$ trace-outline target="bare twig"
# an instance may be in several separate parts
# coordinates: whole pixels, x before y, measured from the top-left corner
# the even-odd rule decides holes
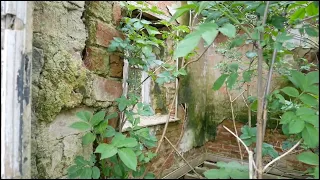
[[[203,177],[195,171],[195,170],[189,163],[179,152],[171,142],[165,135],[164,137],[172,147],[175,151],[186,163],[194,172],[200,179],[203,179]]]
[[[243,93],[247,90],[243,90],[238,96],[234,98],[231,102],[233,102],[242,95],[243,95]]]
[[[169,122],[170,116],[170,112],[172,111],[173,105],[175,101],[177,92],[178,92],[178,90],[177,88],[173,99],[170,106],[169,113],[167,119],[162,135],[160,139],[156,150],[155,153],[159,153],[158,152],[162,143],[164,137],[166,133],[167,127]]]
[[[202,53],[196,60],[190,61],[186,63],[183,67],[184,68],[188,65],[194,62],[199,61],[201,57],[205,54],[212,45],[214,41],[202,52]]]
[[[265,135],[267,120],[267,108],[268,102],[267,97],[269,93],[272,77],[274,61],[275,61],[277,53],[277,49],[275,47],[274,49],[272,59],[268,75],[268,79],[267,81],[266,88],[264,96],[263,109],[263,120],[262,118],[263,124],[263,132],[262,139],[263,137],[262,142],[263,140]]]
[[[233,103],[232,98],[229,92],[227,87],[226,86],[227,93],[229,97],[231,111],[233,124],[236,136],[238,136],[237,130],[235,122],[235,118],[234,114]],[[243,157],[241,147],[238,139],[237,142],[239,150],[241,161],[242,164],[243,162]],[[243,93],[242,91],[241,95]]]
[[[302,141],[302,139],[300,139],[292,148],[280,156],[278,156],[278,157],[274,159],[270,162],[263,168],[263,172],[271,165],[275,162],[279,160],[283,157],[285,156],[295,149]]]
[[[177,141],[175,146],[176,148],[179,144],[183,136],[184,132],[184,127],[187,120],[187,106],[185,110],[184,119],[182,125],[181,131],[178,141]],[[174,151],[174,148],[169,154],[163,164],[165,164],[171,156],[171,155]],[[160,179],[162,176],[163,168],[166,166],[162,166],[162,167],[159,174],[160,174],[159,177]]]

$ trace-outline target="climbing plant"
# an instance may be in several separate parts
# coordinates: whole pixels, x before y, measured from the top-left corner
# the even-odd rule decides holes
[[[268,120],[272,115],[280,122],[283,133],[298,142],[291,150],[296,147],[302,142],[301,146],[308,150],[319,146],[319,115],[318,96],[319,70],[303,74],[301,70],[310,69],[311,65],[301,68],[289,67],[285,57],[293,54],[293,49],[307,45],[319,52],[319,44],[309,37],[318,37],[319,1],[276,1],[272,2],[266,1],[203,1],[199,2],[189,1],[187,5],[181,6],[173,16],[172,21],[184,14],[191,12],[193,17],[192,23],[197,17],[199,22],[185,38],[178,43],[174,53],[174,58],[187,57],[198,45],[200,40],[204,39],[204,45],[208,47],[212,44],[219,32],[229,38],[226,44],[217,45],[217,51],[227,58],[217,66],[221,71],[222,75],[213,83],[213,90],[219,90],[225,83],[227,90],[241,89],[245,83],[252,83],[252,79],[256,78],[258,91],[257,96],[249,96],[247,101],[252,111],[256,112],[257,120],[257,127],[242,127],[242,134],[239,139],[247,146],[256,143],[254,164],[256,164],[255,175],[260,179],[266,168],[262,166],[262,156],[269,155],[275,159],[271,163],[281,158],[274,149],[272,145],[263,142]],[[298,155],[298,160],[316,167],[310,173],[318,179],[319,163],[318,153],[304,152]],[[229,165],[217,170],[210,170],[203,174],[208,178],[232,178],[233,171],[227,169],[239,170],[239,166]],[[293,84],[269,93],[273,70]],[[237,53],[237,48],[244,45],[251,45],[252,49],[245,53],[246,59]],[[262,72],[265,68],[269,72],[264,85]],[[298,29],[299,35],[293,32]],[[299,40],[300,44],[293,42]]]
[[[182,39],[181,34],[189,33],[189,27],[182,25],[172,25],[167,20],[155,21],[152,22],[143,18],[143,13],[148,12],[159,14],[163,13],[154,6],[150,7],[145,2],[137,2],[137,5],[127,4],[123,2],[121,3],[127,11],[128,16],[123,18],[118,29],[124,34],[125,38],[115,37],[111,42],[108,48],[109,53],[115,53],[128,61],[130,67],[135,67],[147,72],[149,76],[143,81],[128,82],[131,90],[128,94],[124,94],[119,98],[115,99],[118,105],[118,110],[125,116],[121,116],[120,126],[116,129],[108,124],[109,120],[117,117],[119,113],[114,113],[107,115],[104,110],[94,113],[87,111],[81,111],[76,114],[80,121],[73,123],[70,127],[86,132],[82,139],[82,145],[94,145],[94,152],[88,160],[81,156],[77,156],[74,161],[75,164],[68,168],[68,174],[69,178],[86,178],[90,179],[107,178],[155,178],[154,175],[146,170],[146,164],[152,160],[157,154],[149,150],[156,146],[157,138],[151,132],[149,128],[139,126],[140,116],[150,116],[154,114],[154,111],[149,104],[142,103],[139,94],[139,88],[146,79],[150,78],[160,85],[171,82],[181,75],[186,75],[186,71],[184,67],[176,68],[176,63],[172,63],[177,59],[172,59],[172,52],[167,51],[166,41],[172,41],[174,47],[176,42]],[[171,58],[164,60],[161,54],[161,49],[165,49],[165,53]],[[126,132],[122,132],[123,127],[127,121],[131,125]],[[167,30],[158,30],[155,25],[159,24],[169,29]],[[106,138],[111,138],[111,143],[107,142]],[[161,70],[161,73],[156,72]],[[136,16],[133,15],[137,12]]]

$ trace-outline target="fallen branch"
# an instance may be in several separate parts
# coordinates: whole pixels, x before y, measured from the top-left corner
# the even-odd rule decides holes
[[[263,168],[263,172],[271,165],[275,162],[279,160],[283,157],[285,156],[295,149],[302,141],[302,139],[300,139],[292,148],[280,156],[278,156],[278,157],[274,159],[270,162]]]
[[[249,178],[251,179],[255,179],[254,174],[253,168],[255,168],[256,171],[257,169],[257,168],[253,159],[253,152],[250,150],[249,149],[243,141],[236,135],[230,130],[227,127],[223,126],[223,128],[224,128],[239,140],[243,145],[248,153],[249,159],[249,165],[248,163],[249,169]]]
[[[200,179],[203,179],[203,177],[195,171],[195,170],[188,162],[179,152],[170,141],[165,135],[164,137],[173,148],[176,152],[186,163],[194,172]]]

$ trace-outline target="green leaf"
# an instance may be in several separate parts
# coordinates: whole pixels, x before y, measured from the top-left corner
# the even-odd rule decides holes
[[[314,37],[318,37],[319,35],[318,34],[318,30],[317,32],[315,28],[307,27],[309,28],[305,28],[305,32],[310,36]]]
[[[203,38],[206,44],[204,45],[207,46],[208,46],[214,41],[218,34],[218,30],[216,29],[211,30],[213,31],[207,31],[202,34],[202,38]]]
[[[319,94],[319,86],[317,85],[311,85],[313,86],[308,86],[307,90],[306,88],[305,91],[306,92],[308,92],[318,96]]]
[[[186,36],[183,40],[178,43],[175,51],[174,52],[174,59],[176,59],[180,57],[184,57],[197,47],[199,42],[201,38],[201,34],[197,33],[198,32],[194,32]]]
[[[239,66],[238,63],[232,63],[228,65],[229,70],[232,72],[237,72]]]
[[[226,36],[230,38],[234,38],[236,34],[236,29],[234,25],[228,23],[226,24],[225,24],[220,28],[219,29],[220,32]]]
[[[229,173],[224,170],[226,169],[212,169],[208,170],[204,172],[204,176],[209,179],[228,179],[229,177]]]
[[[314,179],[319,179],[319,166],[318,166],[314,168],[314,172],[309,175],[312,175],[314,176]],[[318,3],[319,3],[319,2],[318,1]]]
[[[76,115],[77,117],[84,121],[89,122],[92,115],[92,113],[88,111],[79,111],[81,112],[77,112]]]
[[[92,169],[92,178],[95,179],[99,179],[100,175],[100,171],[98,167],[94,166]]]
[[[308,114],[306,115],[302,115],[301,114],[300,119],[304,120],[304,121],[309,123],[313,125],[315,126],[313,127],[319,128],[319,116],[314,114],[313,115]]]
[[[298,97],[299,95],[299,91],[296,89],[292,87],[284,87],[286,88],[282,88],[281,91],[288,95],[292,97]]]
[[[299,133],[303,130],[305,126],[305,122],[303,120],[297,119],[293,119],[295,120],[290,121],[289,126],[289,133],[291,134],[295,134]]]
[[[253,40],[259,40],[260,39],[260,35],[258,34],[260,34],[258,30],[256,29],[254,29],[252,35],[251,36]]]
[[[92,171],[93,170],[89,167],[84,167],[86,168],[83,168],[81,173],[80,176],[81,179],[91,179]]]
[[[298,19],[301,19],[305,17],[305,11],[306,13],[305,8],[300,8],[298,9],[291,15],[290,20],[292,22]]]
[[[230,45],[230,49],[233,49],[231,48],[242,46],[240,45],[244,44],[245,40],[244,37],[241,36],[231,41]]]
[[[161,34],[157,29],[157,28],[150,26],[146,26],[146,28],[148,32],[148,34],[154,36],[152,35]]]
[[[209,2],[207,1],[201,1],[199,5],[199,8],[197,8],[197,13],[201,13],[203,9],[204,10],[207,6],[208,8]]]
[[[133,25],[136,30],[140,30],[143,26],[143,24],[139,21],[138,21],[133,24]]]
[[[107,128],[105,132],[104,137],[108,137],[106,138],[114,136],[116,132],[114,128],[111,126],[107,126]]]
[[[88,161],[85,160],[84,157],[80,156],[76,156],[75,161],[76,164],[81,167],[85,166],[89,164]]]
[[[106,111],[101,110],[103,111],[100,111],[97,113],[93,115],[91,122],[92,125],[94,126],[98,124],[102,121],[104,120],[105,112]]]
[[[249,179],[249,173],[250,172],[246,171],[232,170],[232,173],[230,173],[230,177],[233,179]]]
[[[117,132],[116,133],[114,137],[111,142],[112,145],[117,146],[120,142],[121,144],[121,140],[122,141],[127,137],[121,133]]]
[[[122,162],[129,168],[135,171],[136,171],[137,163],[137,158],[135,154],[131,148],[121,148],[123,149],[118,149],[118,154]]]
[[[155,175],[152,173],[148,172],[144,178],[145,179],[156,179]]]
[[[307,83],[306,76],[302,73],[298,71],[294,70],[295,71],[291,71],[291,76],[293,78],[288,80],[292,80],[290,81],[295,82],[298,87],[303,90],[307,89],[306,88]]]
[[[314,115],[315,113],[315,111],[309,108],[305,107],[300,107],[302,108],[297,109],[296,114],[297,116],[308,115]]]
[[[96,137],[96,135],[90,132],[86,134],[82,137],[82,141],[83,145],[87,145],[93,142],[94,142],[94,141]]]
[[[304,103],[308,105],[313,106],[317,105],[318,103],[317,99],[312,96],[308,94],[301,94],[303,95],[299,96],[299,99]]]
[[[285,17],[276,15],[273,15],[271,18],[271,24],[278,29],[282,29],[284,28],[284,24],[287,20]]]
[[[231,89],[232,89],[232,88],[236,82],[238,77],[238,75],[235,71],[234,73],[231,73],[226,82],[228,88]]]
[[[95,130],[97,134],[101,134],[104,133],[106,128],[107,128],[108,124],[108,120],[105,120],[101,122],[93,129]]]
[[[289,135],[289,125],[288,124],[284,124],[283,126],[282,124],[282,130],[283,134],[288,135]]]
[[[96,158],[95,154],[91,154],[90,158],[89,163],[90,166],[94,166],[94,165],[96,162]]]
[[[287,33],[285,32],[281,32],[283,33],[279,33],[276,38],[276,42],[278,42],[282,43],[286,41],[290,40],[294,37],[291,35],[287,35]]]
[[[136,139],[134,138],[133,138],[129,137],[131,138],[126,138],[118,143],[116,145],[117,148],[124,147],[134,147],[138,145],[138,143]]]
[[[308,16],[313,16],[319,14],[319,10],[315,5],[314,3],[310,3],[305,9],[306,12]]]
[[[185,69],[184,68],[180,68],[182,69],[179,69],[179,74],[184,75],[184,76],[188,74],[187,73]]]
[[[248,51],[247,50],[246,55],[249,59],[251,59],[257,56],[257,53],[254,51]]]
[[[176,9],[176,11],[172,17],[169,21],[169,23],[170,23],[181,16],[187,12],[189,12],[189,10],[194,9],[197,7],[195,4],[188,4],[183,6],[182,6]]]
[[[304,152],[300,154],[297,157],[298,160],[306,164],[313,165],[314,165],[318,166],[319,164],[319,155],[315,154],[311,152]]]
[[[253,71],[254,70],[248,70],[243,72],[243,76],[244,82],[250,82],[251,80],[252,75]]]
[[[287,124],[291,122],[293,120],[297,118],[295,115],[295,113],[291,111],[288,111],[284,113],[281,118],[280,124]]]
[[[117,148],[110,144],[101,143],[103,144],[99,144],[95,151],[95,153],[101,153],[101,158],[99,159],[103,159],[111,157],[115,155],[116,153],[117,155]]]
[[[83,131],[89,130],[91,127],[91,125],[85,122],[76,122],[72,124],[71,123],[70,127],[76,129]]]
[[[278,100],[279,98],[279,102],[285,104],[285,100],[284,97],[280,94],[275,94],[275,96]]]
[[[72,165],[74,166],[70,166],[67,171],[68,171],[68,178],[73,179],[79,177],[81,173],[81,167],[80,167],[76,165]]]
[[[305,127],[302,132],[302,137],[304,141],[309,148],[314,148],[318,146],[319,144],[319,137],[317,129],[310,124],[308,123],[306,123]]]
[[[216,91],[217,90],[219,90],[225,81],[226,79],[229,75],[225,74],[222,74],[214,83],[212,89]]]
[[[217,162],[216,165],[217,166],[221,168],[231,169],[235,169],[239,170],[246,171],[248,170],[248,166],[242,165],[238,162],[234,161],[232,161],[228,163],[224,162]]]
[[[218,25],[215,23],[202,23],[197,29],[197,33],[201,34],[203,35],[201,35],[204,40],[206,43],[205,45],[207,46],[211,44],[214,40],[216,37],[218,33],[218,29],[217,31]]]
[[[311,71],[313,72],[309,72],[306,76],[306,80],[307,78],[308,85],[313,85],[311,84],[319,83],[319,71]]]
[[[256,11],[262,18],[264,15],[265,9],[266,5],[267,4],[263,3],[261,4],[260,4],[256,10]]]

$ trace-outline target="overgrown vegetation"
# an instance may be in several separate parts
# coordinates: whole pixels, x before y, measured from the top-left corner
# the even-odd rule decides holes
[[[185,13],[192,11],[195,17],[200,17],[200,22],[192,33],[188,34],[177,46],[175,53],[175,58],[184,57],[198,45],[200,38],[204,39],[206,45],[210,45],[220,32],[229,38],[228,43],[217,50],[226,56],[226,60],[219,65],[222,75],[213,83],[213,90],[219,90],[225,83],[227,91],[243,88],[243,84],[250,84],[253,78],[257,77],[258,96],[249,96],[246,100],[250,112],[249,121],[251,117],[251,111],[257,114],[257,127],[244,126],[239,141],[248,146],[255,142],[255,161],[249,162],[249,169],[254,167],[256,172],[250,171],[247,178],[260,178],[270,163],[264,168],[262,164],[262,156],[269,155],[274,159],[271,164],[280,158],[272,145],[263,142],[267,124],[267,120],[276,117],[282,126],[282,132],[294,142],[298,142],[295,147],[302,142],[302,147],[308,150],[319,146],[319,121],[318,90],[319,74],[318,70],[304,74],[300,71],[305,68],[292,68],[284,67],[285,56],[293,53],[292,50],[302,45],[293,42],[297,39],[309,44],[318,52],[318,44],[307,37],[318,37],[318,2],[309,1],[299,2],[250,2],[246,1],[234,2],[217,1],[213,2],[192,2],[179,8],[173,17],[176,18]],[[319,158],[317,153],[305,152],[298,155],[298,159],[304,163],[317,166],[309,173],[318,179],[318,172]],[[292,85],[269,93],[274,68],[281,75],[291,81]],[[210,170],[204,174],[208,178],[226,178],[234,172],[224,168],[217,170]],[[237,52],[237,48],[245,44],[252,45],[252,50],[245,53],[246,58],[230,52]],[[269,71],[265,85],[262,75],[264,69]],[[236,34],[238,29],[245,33],[241,35]],[[232,100],[229,92],[231,108],[233,116]],[[297,29],[300,34],[296,34],[292,31]],[[312,161],[310,157],[317,159]]]
[[[118,108],[121,113],[121,119],[119,127],[115,129],[107,123],[109,119],[115,118],[119,115],[115,113],[106,116],[104,109],[94,114],[87,111],[81,111],[76,114],[81,121],[73,123],[70,127],[86,132],[82,139],[83,145],[97,145],[90,159],[86,160],[80,156],[76,157],[75,164],[68,169],[68,174],[69,178],[91,178],[95,179],[100,178],[104,179],[107,178],[155,178],[154,175],[146,170],[146,164],[155,157],[159,148],[159,144],[155,154],[148,149],[155,147],[157,140],[154,134],[151,133],[149,128],[143,128],[138,126],[140,120],[140,116],[149,116],[154,115],[154,111],[149,104],[142,103],[140,95],[141,85],[146,79],[141,82],[139,80],[129,83],[129,92],[116,99],[118,104]],[[141,18],[144,11],[159,14],[163,13],[154,6],[150,8],[142,2],[138,2],[137,6],[131,5],[126,5],[128,12],[128,17],[124,17],[121,22],[120,29],[126,37],[123,39],[115,37],[109,46],[108,52],[120,54],[123,58],[127,60],[130,66],[146,71],[153,80],[160,85],[174,81],[177,76],[186,75],[185,69],[176,67],[172,58],[165,62],[161,53],[161,49],[167,49],[166,45],[166,41],[170,40],[176,42],[181,39],[181,36],[177,36],[177,33],[188,33],[190,29],[186,26],[172,26],[165,20],[153,22]],[[160,24],[167,27],[170,31],[160,31],[153,25]],[[122,132],[123,127],[126,122],[130,122],[131,126],[126,132]],[[133,11],[138,12],[137,16],[133,18]],[[107,143],[106,138],[111,138],[111,143]],[[156,72],[162,68],[161,74]],[[171,52],[164,52],[170,55]]]
[[[319,157],[318,152],[312,150],[319,147],[319,92],[319,70],[305,73],[300,72],[309,68],[288,68],[285,56],[292,54],[294,49],[301,46],[293,41],[298,39],[318,51],[318,44],[309,38],[318,36],[318,9],[319,3],[315,1],[287,1],[281,2],[257,1],[206,1],[198,2],[188,1],[188,5],[180,6],[169,22],[165,21],[152,22],[142,19],[142,12],[162,13],[155,7],[149,8],[142,2],[138,2],[137,6],[127,5],[128,17],[124,18],[121,25],[121,30],[125,35],[126,39],[115,38],[109,47],[109,51],[119,53],[128,60],[129,66],[134,66],[148,72],[150,78],[160,85],[173,81],[177,76],[186,75],[186,66],[195,61],[190,61],[191,57],[195,56],[195,50],[201,38],[205,41],[206,51],[213,43],[216,37],[220,33],[228,37],[228,42],[216,49],[228,58],[218,66],[222,74],[213,84],[213,90],[218,90],[225,85],[230,97],[231,109],[233,101],[228,91],[246,88],[248,92],[253,79],[257,79],[258,92],[256,96],[248,95],[246,101],[249,109],[248,126],[242,127],[241,136],[234,134],[245,147],[249,153],[249,168],[233,161],[227,164],[222,162],[217,163],[220,169],[209,170],[203,174],[208,178],[261,178],[267,167],[282,157],[274,149],[272,145],[263,142],[267,123],[275,119],[281,126],[283,134],[287,135],[286,147],[290,151],[299,145],[306,150],[297,156],[299,161],[315,167],[308,173],[318,179],[319,172]],[[155,153],[148,150],[156,145],[157,139],[151,134],[149,129],[139,127],[140,116],[154,115],[151,106],[141,102],[135,87],[131,93],[123,95],[117,99],[119,111],[123,113],[119,128],[115,129],[108,125],[108,120],[117,116],[117,114],[106,115],[104,110],[93,114],[87,111],[76,113],[81,121],[74,123],[71,127],[87,132],[83,137],[83,145],[97,144],[94,153],[89,161],[80,156],[75,159],[75,164],[68,169],[69,178],[151,178],[155,176],[151,173],[147,173],[146,164],[157,154],[165,133],[165,129]],[[293,84],[269,93],[272,78],[273,70]],[[165,63],[159,54],[161,47],[166,48],[166,40],[177,42],[174,51],[168,52],[169,58]],[[190,12],[193,14],[190,26],[170,24],[176,19]],[[246,59],[236,53],[238,48],[244,45],[251,45],[253,49],[245,53]],[[263,168],[262,159],[267,154],[274,160]],[[132,126],[126,134],[120,131],[127,120]],[[159,31],[153,24],[161,24],[167,27],[169,31]],[[251,112],[256,114],[257,118],[256,126],[251,125]],[[268,77],[263,81],[262,70],[268,70]],[[173,62],[181,58],[182,62],[177,68]],[[106,143],[105,138],[112,138],[111,143]],[[136,17],[132,17],[135,10],[139,12]],[[297,30],[301,34],[294,34],[292,30]],[[255,152],[255,161],[253,157],[252,148]],[[194,24],[197,17],[200,23]],[[239,34],[238,30],[242,30],[243,34]],[[156,72],[162,68],[161,74]],[[183,39],[181,34],[187,34]],[[139,87],[141,83],[132,86]],[[254,143],[254,147],[247,148]]]

